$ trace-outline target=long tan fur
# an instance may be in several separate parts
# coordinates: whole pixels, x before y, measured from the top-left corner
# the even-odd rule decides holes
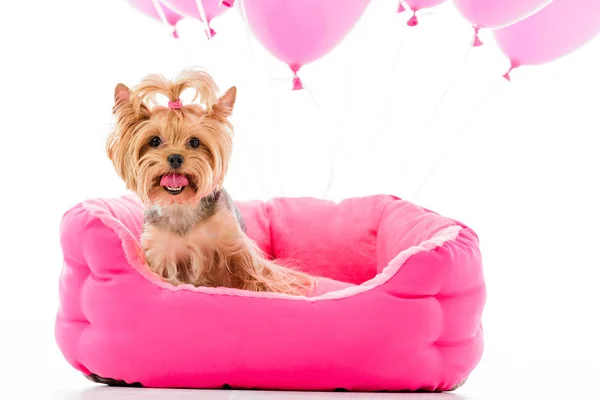
[[[227,287],[256,291],[266,291],[302,295],[312,288],[314,281],[309,275],[282,266],[265,258],[254,242],[245,234],[236,215],[233,204],[222,187],[228,169],[232,148],[233,129],[229,120],[236,97],[236,90],[233,86],[219,98],[217,85],[206,71],[192,69],[183,71],[173,82],[160,75],[150,75],[130,91],[123,83],[116,86],[114,112],[116,124],[107,141],[107,153],[115,168],[130,190],[134,191],[146,205],[147,215],[154,216],[146,220],[142,236],[142,245],[150,269],[174,285],[191,284],[198,286]],[[166,159],[172,154],[181,154],[185,161],[178,172],[188,177],[190,184],[177,196],[168,193],[159,183],[160,177],[173,172]],[[157,96],[162,95],[175,103],[187,88],[196,92],[193,102],[176,109],[158,105]],[[149,143],[154,136],[161,139],[160,147],[150,147]],[[202,145],[196,149],[189,146],[191,138],[198,139]]]

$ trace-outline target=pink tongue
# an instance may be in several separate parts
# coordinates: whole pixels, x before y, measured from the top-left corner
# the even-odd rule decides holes
[[[163,176],[160,182],[161,187],[162,186],[166,186],[170,187],[175,188],[188,185],[188,179],[184,176],[186,175],[174,174],[168,174]]]

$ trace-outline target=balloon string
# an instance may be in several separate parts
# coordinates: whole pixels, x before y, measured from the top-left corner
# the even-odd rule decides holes
[[[276,125],[274,143],[275,146],[274,157],[276,165],[277,175],[277,179],[280,190],[281,196],[285,197],[286,188],[285,190],[284,180],[282,176],[284,171],[282,155],[283,153],[282,137],[284,136],[283,132],[284,130],[280,129],[282,124],[280,118],[281,114],[281,101],[276,100],[273,106],[273,99],[269,95],[269,102],[271,103],[271,107],[274,109],[276,118]]]
[[[260,74],[253,45],[251,40],[252,34],[247,19],[243,5],[239,7],[241,17],[245,25],[247,45],[249,49],[255,76],[259,77]],[[250,151],[253,166],[256,173],[255,176],[258,177],[261,175],[257,164],[256,158],[259,152]],[[258,178],[258,181],[264,198],[269,198],[269,192],[266,187],[263,179]],[[283,187],[279,171],[281,168],[277,168],[278,172],[276,176],[281,192]],[[258,136],[260,144],[260,148],[264,148],[263,143],[263,137],[261,133]],[[253,128],[256,126],[255,115],[259,114],[252,112],[252,122]],[[253,133],[262,132],[262,129],[251,129]],[[250,80],[254,82],[254,79]]]
[[[329,174],[326,186],[325,193],[324,197],[326,198],[333,184],[335,173],[336,147],[336,143],[333,137],[329,141],[328,151],[329,149],[329,157],[330,163]],[[310,87],[305,85],[305,89],[308,93],[314,105],[318,111],[320,118],[323,123],[324,130],[327,131],[327,121],[325,115],[322,108],[316,99],[313,92]]]
[[[204,7],[202,3],[202,0],[195,0],[196,5],[199,13],[199,15],[204,25],[204,29],[206,34],[209,39],[213,37],[214,36],[214,32],[210,27],[209,22],[206,15]]]
[[[447,149],[453,145],[457,147],[457,144],[462,143],[464,138],[468,132],[466,127],[485,103],[486,103],[493,92],[499,81],[498,79],[494,79],[481,97],[479,102],[466,119],[463,125],[463,128],[459,130],[460,134],[459,138],[454,140],[446,146],[442,146],[444,150],[433,166],[428,172],[415,191],[408,200],[415,203],[416,198],[434,175],[437,170],[444,160],[450,155],[454,154],[454,152]]]
[[[335,144],[335,140],[332,139],[328,141],[328,148],[330,164],[329,173],[324,197],[326,197],[333,183],[335,174],[335,161],[336,157]],[[327,131],[327,120],[324,113],[322,108],[313,93],[309,84],[308,86],[304,84],[304,90],[308,93],[310,98],[318,113],[323,124],[324,130]]]
[[[405,41],[406,35],[406,25],[403,25],[402,32],[397,50],[389,73],[387,79],[388,82],[392,80],[392,77],[396,71],[400,62]],[[378,128],[373,131],[373,135],[369,135],[371,139],[367,147],[365,160],[372,160],[374,149],[384,125],[383,118],[378,118],[379,124]],[[343,113],[341,125],[341,138],[345,130],[348,113],[347,101],[350,97],[348,91],[349,86],[345,84],[344,88],[345,92],[344,101]],[[381,104],[385,104],[385,107],[381,107],[382,116],[388,115],[392,105],[391,98],[396,89],[389,85],[385,97],[386,101]],[[333,185],[333,176],[335,173],[335,162],[334,165],[334,170],[332,173],[331,183],[325,192],[325,197],[327,197]],[[344,146],[340,138],[339,146],[335,147],[338,149],[335,155],[341,153]],[[396,19],[394,17],[391,23],[396,24]]]
[[[393,104],[392,100],[393,94],[399,89],[390,84],[387,85],[388,90],[384,93],[384,101],[379,102],[385,106],[381,108],[380,114],[377,119],[378,125],[371,136],[369,134],[370,140],[366,147],[365,154],[366,155],[365,159],[368,163],[372,163],[377,142],[379,141],[383,128],[386,125],[385,116],[390,114],[390,110]],[[397,70],[401,60],[404,47],[406,40],[407,25],[403,24],[401,39],[400,39],[399,44],[394,57],[390,71],[386,80],[391,83],[393,75]],[[347,113],[344,109],[344,122]]]
[[[350,91],[351,85],[346,83],[344,86],[344,96],[343,101],[342,116],[340,124],[340,136],[335,147],[338,150],[333,152],[334,156],[334,159],[338,157],[339,153],[342,153],[344,148],[344,141],[343,141],[346,124],[348,117],[348,101],[350,98]],[[402,34],[400,38],[400,42],[392,63],[392,67],[389,72],[387,81],[391,81],[393,75],[400,61],[406,35]],[[371,140],[366,152],[367,155],[366,160],[370,160],[372,156],[371,154],[375,145],[377,134],[383,128],[383,122],[381,122],[378,129],[375,130],[373,135],[370,135]],[[335,174],[337,169],[337,165],[334,160],[330,178],[330,182],[327,186],[325,192],[325,198],[327,198],[332,187],[333,187]],[[387,115],[387,112],[391,106],[391,102],[389,99],[394,91],[392,85],[388,85],[388,90],[385,97],[389,100],[383,103],[387,107],[382,107],[385,112],[383,115]],[[390,24],[391,25],[397,23],[393,13]],[[403,25],[402,33],[406,32],[406,25]],[[382,117],[377,119],[381,121]],[[347,82],[350,80],[346,78]]]
[[[152,0],[153,5],[160,19],[163,24],[171,29],[171,33],[173,37],[177,39],[178,37],[178,33],[175,27],[170,24],[162,7],[159,2],[159,0]]]
[[[456,70],[451,79],[449,83],[446,87],[442,93],[441,97],[439,98],[432,111],[423,130],[426,132],[430,131],[431,126],[434,122],[441,105],[449,92],[451,87],[458,81],[462,74],[464,70],[465,65],[469,55],[473,47],[471,41],[469,41],[469,46],[463,57],[462,62]],[[425,180],[429,179],[426,176]]]
[[[460,78],[464,72],[468,57],[473,47],[470,41],[468,48],[463,57],[462,61],[459,66],[453,74],[449,83],[443,91],[441,96],[436,103],[431,113],[423,130],[428,133],[439,111],[440,107],[448,94],[450,90]]]

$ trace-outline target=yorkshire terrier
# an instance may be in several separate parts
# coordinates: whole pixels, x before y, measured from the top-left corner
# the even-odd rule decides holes
[[[313,278],[306,274],[284,267],[265,257],[255,243],[247,236],[243,218],[227,192],[222,186],[228,167],[232,150],[233,127],[229,120],[236,98],[236,88],[232,87],[219,97],[216,84],[211,76],[203,70],[190,69],[184,71],[172,81],[160,75],[149,75],[131,89],[120,83],[115,88],[113,113],[116,119],[115,128],[108,137],[106,151],[115,168],[129,190],[135,192],[145,205],[144,222],[141,243],[147,263],[151,270],[173,285],[190,284],[195,286],[224,287],[255,291],[304,295],[313,287]],[[192,89],[196,94],[190,104],[181,104],[180,95],[187,89]],[[156,95],[163,95],[169,100],[167,106],[158,105]]]

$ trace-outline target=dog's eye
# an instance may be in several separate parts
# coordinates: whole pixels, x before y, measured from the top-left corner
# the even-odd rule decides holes
[[[151,138],[148,144],[151,147],[156,148],[160,146],[161,142],[161,141],[160,137],[156,136],[155,136]]]
[[[191,148],[196,149],[200,146],[200,142],[198,138],[191,138],[188,143]]]

